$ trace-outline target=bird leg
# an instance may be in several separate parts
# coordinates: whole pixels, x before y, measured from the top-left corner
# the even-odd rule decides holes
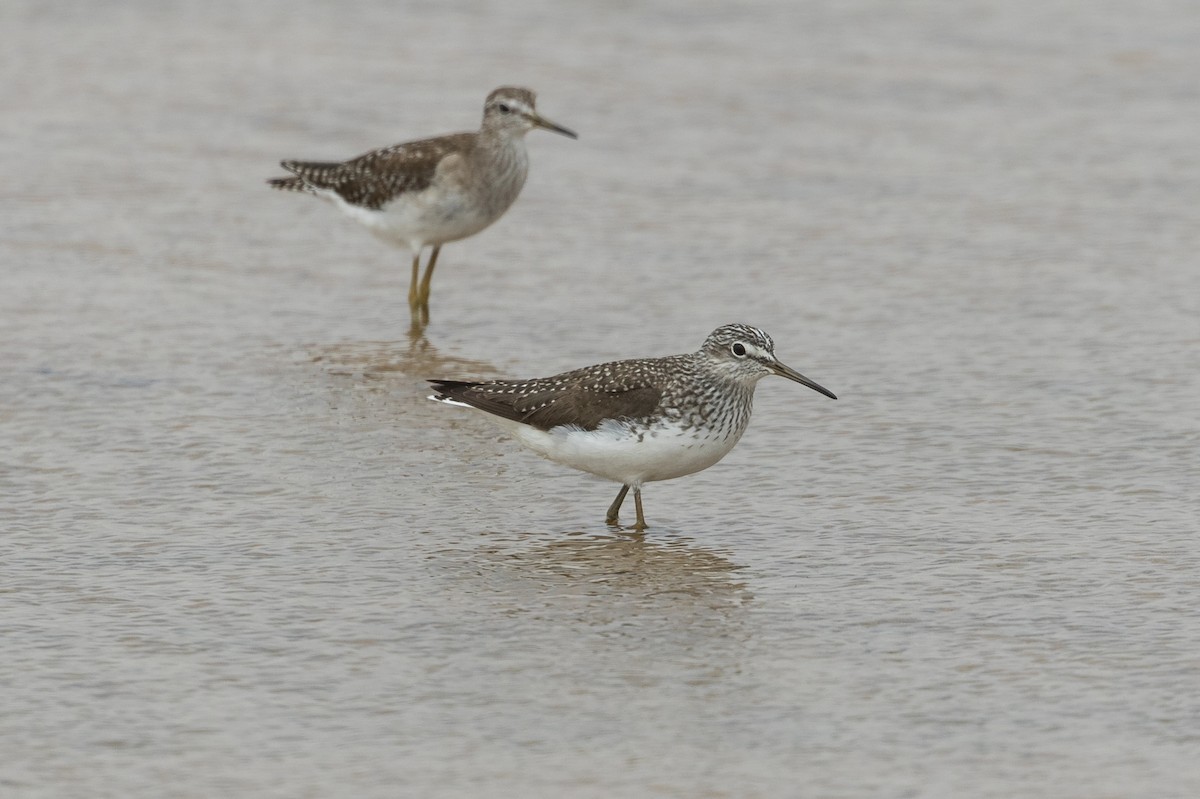
[[[647,527],[644,519],[641,494],[640,486],[634,489],[634,494],[637,520],[634,529],[638,532],[644,531]]]
[[[429,323],[429,301],[431,280],[440,250],[440,245],[435,245],[432,249],[431,255],[425,269],[424,275],[421,281],[419,293],[419,299],[422,318],[423,323]]]
[[[420,268],[420,249],[414,250],[412,262],[412,274],[408,298],[410,307],[410,311],[415,324],[419,306],[419,294],[418,292]]]
[[[614,525],[618,523],[618,516],[620,508],[629,490],[630,485],[623,485],[614,501],[607,512],[606,519],[606,524]]]
[[[607,511],[606,524],[615,525],[619,523],[619,510],[631,486],[625,483],[620,490],[616,498]],[[644,517],[641,496],[641,490],[639,486],[634,488],[634,495],[637,519],[633,529],[639,533],[647,528]]]

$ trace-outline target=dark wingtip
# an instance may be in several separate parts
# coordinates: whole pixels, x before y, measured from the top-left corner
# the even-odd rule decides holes
[[[301,178],[294,176],[280,177],[267,179],[266,182],[270,187],[283,190],[304,190],[306,187],[304,182]]]
[[[454,394],[463,390],[469,389],[479,384],[473,381],[465,381],[442,379],[427,379],[427,381],[437,393],[439,399],[460,399]]]

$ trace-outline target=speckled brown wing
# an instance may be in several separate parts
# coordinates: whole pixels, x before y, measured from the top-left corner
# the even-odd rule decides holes
[[[499,416],[546,430],[569,423],[585,430],[594,430],[606,419],[644,419],[655,411],[662,397],[661,383],[645,370],[628,372],[614,381],[611,368],[617,363],[586,368],[556,376],[525,381],[496,381],[478,382],[431,380],[439,399],[451,399]]]
[[[280,164],[297,177],[272,179],[269,183],[276,188],[299,190],[325,189],[334,191],[348,203],[376,210],[404,193],[423,190],[431,184],[439,163],[450,153],[466,151],[473,143],[473,134],[462,133],[400,144],[367,153],[345,162],[320,162],[284,161]]]

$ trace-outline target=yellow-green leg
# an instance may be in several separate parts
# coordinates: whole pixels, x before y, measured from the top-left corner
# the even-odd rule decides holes
[[[634,494],[637,520],[634,529],[639,532],[647,529],[643,513],[641,492],[640,486],[634,489]]]
[[[440,250],[440,245],[435,245],[432,250],[430,258],[426,266],[423,278],[422,278],[418,295],[420,306],[422,323],[428,324],[430,315],[429,308],[430,287],[434,270]]]
[[[623,485],[614,501],[610,506],[606,515],[606,523],[613,525],[618,524],[620,508],[631,486]],[[637,520],[633,529],[639,533],[647,528],[644,518],[640,486],[634,488],[634,495]]]
[[[417,321],[420,306],[419,287],[420,263],[420,249],[414,251],[412,261],[412,273],[408,298],[410,307],[410,314],[415,325]]]
[[[623,485],[614,501],[610,506],[606,515],[606,523],[612,525],[617,524],[619,519],[619,510],[629,490],[630,485]]]

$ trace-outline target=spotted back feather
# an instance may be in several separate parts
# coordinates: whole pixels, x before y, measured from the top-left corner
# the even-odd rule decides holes
[[[677,373],[674,358],[621,361],[586,367],[550,377],[527,380],[500,380],[481,382],[443,380],[431,380],[439,399],[452,399],[504,418],[524,423],[545,430],[570,423],[586,430],[593,430],[606,420],[643,421],[655,414],[663,398],[664,388]]]
[[[461,133],[399,144],[375,150],[344,162],[309,162],[289,160],[281,162],[282,167],[293,173],[296,177],[269,179],[268,184],[279,189],[314,192],[318,190],[332,190],[348,203],[376,210],[405,193],[424,190],[432,183],[439,163],[447,156],[456,152],[466,153],[474,144],[475,134]]]

